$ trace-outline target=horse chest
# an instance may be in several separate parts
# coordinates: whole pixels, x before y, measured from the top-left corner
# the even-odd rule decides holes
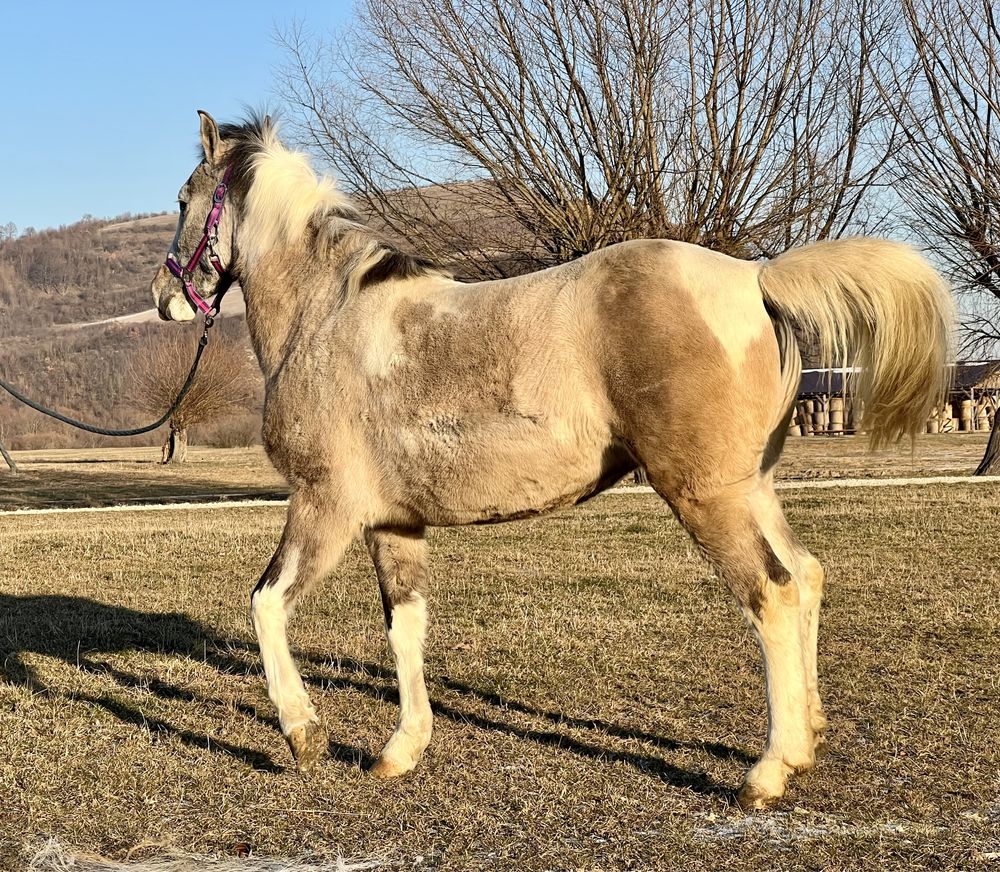
[[[269,387],[265,402],[262,433],[264,446],[269,458],[276,469],[292,482],[317,480],[329,476],[340,467],[351,454],[345,421],[336,403],[331,401],[329,393],[325,393],[306,383]]]

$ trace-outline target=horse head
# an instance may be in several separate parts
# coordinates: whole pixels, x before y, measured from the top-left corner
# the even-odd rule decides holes
[[[178,193],[179,215],[176,232],[165,262],[158,270],[151,284],[151,292],[161,318],[165,320],[187,321],[193,319],[199,309],[207,315],[213,310],[204,298],[224,293],[233,280],[230,268],[234,260],[236,219],[235,192],[231,191],[234,169],[234,143],[225,137],[213,118],[207,112],[199,111],[202,159]],[[269,118],[262,123],[269,126]]]

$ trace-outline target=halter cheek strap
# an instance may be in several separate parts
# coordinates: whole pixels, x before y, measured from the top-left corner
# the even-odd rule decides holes
[[[218,302],[231,283],[215,250],[215,244],[218,240],[218,226],[221,218],[232,170],[232,163],[226,169],[221,181],[214,192],[212,207],[206,219],[204,233],[187,264],[182,267],[172,252],[168,253],[165,263],[167,268],[173,275],[181,280],[186,295],[191,304],[207,316],[218,310]],[[216,302],[213,307],[198,293],[193,280],[193,275],[207,247],[210,262],[222,278],[216,289]]]

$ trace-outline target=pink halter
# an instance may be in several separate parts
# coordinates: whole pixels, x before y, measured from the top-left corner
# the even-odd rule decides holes
[[[217,308],[220,296],[216,296],[216,302],[214,306],[208,304],[196,290],[193,280],[193,275],[207,247],[210,261],[220,276],[225,276],[226,271],[213,247],[218,240],[218,228],[232,171],[232,163],[226,169],[222,179],[213,196],[213,204],[206,220],[204,232],[202,237],[186,266],[182,267],[172,252],[167,253],[165,265],[172,274],[181,279],[186,294],[191,304],[206,315],[211,315]],[[229,283],[223,286],[221,282],[217,294],[225,293]]]

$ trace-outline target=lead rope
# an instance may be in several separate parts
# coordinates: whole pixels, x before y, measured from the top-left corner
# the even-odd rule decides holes
[[[209,332],[215,322],[214,316],[210,314],[205,317],[204,330],[199,340],[193,363],[183,384],[170,408],[155,422],[138,428],[122,429],[104,428],[74,419],[42,405],[25,396],[10,384],[0,377],[0,387],[24,404],[41,413],[78,429],[95,434],[114,437],[122,437],[140,435],[153,431],[168,421],[177,410],[192,386],[203,354],[209,340]],[[0,440],[0,454],[7,463],[13,473],[17,473],[17,465]],[[219,301],[217,296],[215,307],[216,313]]]

